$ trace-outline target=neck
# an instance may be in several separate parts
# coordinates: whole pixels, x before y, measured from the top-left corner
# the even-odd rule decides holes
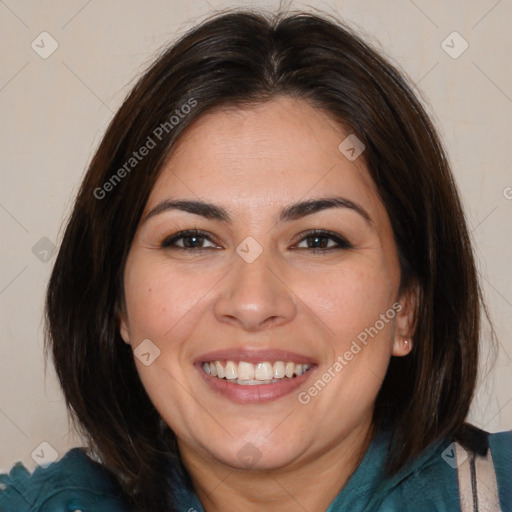
[[[269,470],[241,470],[221,463],[211,458],[207,461],[192,450],[180,443],[180,450],[183,462],[192,479],[196,493],[206,512],[237,512],[241,511],[254,512],[267,508],[284,512],[295,512],[301,509],[313,512],[324,512],[345,485],[363,458],[370,444],[374,431],[370,420],[359,426],[342,440],[322,453],[294,463],[288,467]]]

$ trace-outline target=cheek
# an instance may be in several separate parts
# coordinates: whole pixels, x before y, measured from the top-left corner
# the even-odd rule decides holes
[[[187,340],[196,322],[201,298],[207,285],[203,282],[204,276],[187,276],[179,272],[171,272],[169,265],[153,260],[146,255],[142,258],[137,255],[128,260],[125,271],[125,295],[136,368],[142,383],[150,399],[167,423],[181,433],[180,424],[175,424],[177,417],[186,417],[189,394],[183,391],[183,383],[188,381],[183,374],[182,360],[186,358]],[[151,353],[149,364],[136,354],[143,352],[136,347],[144,340],[151,340],[147,350]]]
[[[315,280],[305,277],[302,283],[296,285],[300,295],[328,329],[332,337],[343,342],[350,338],[355,337],[366,328],[374,325],[379,319],[381,314],[385,314],[392,306],[397,293],[397,284],[390,277],[390,269],[383,269],[381,265],[357,265],[353,264],[337,269],[330,269],[322,276],[318,276]],[[389,331],[390,322],[386,324],[382,331]]]
[[[304,280],[301,294],[309,298],[308,305],[326,328],[325,347],[328,358],[323,371],[311,385],[299,398],[301,404],[310,402],[325,428],[334,432],[338,430],[340,425],[351,425],[370,411],[386,373],[391,354],[396,311],[394,307],[398,283],[390,268],[383,269],[382,265],[353,264],[331,272],[312,286],[311,280]]]
[[[211,286],[208,274],[198,274],[191,276],[184,272],[177,272],[161,261],[152,261],[148,257],[144,260],[140,258],[127,263],[125,274],[125,291],[128,315],[131,331],[136,336],[140,336],[163,340],[172,333],[178,332],[188,325],[199,310],[201,298]]]

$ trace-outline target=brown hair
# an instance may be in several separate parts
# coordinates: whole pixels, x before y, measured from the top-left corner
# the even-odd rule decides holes
[[[400,258],[402,291],[417,282],[420,296],[412,353],[406,358],[392,358],[375,407],[375,424],[388,417],[393,425],[387,472],[392,474],[442,436],[461,433],[473,395],[477,371],[481,297],[470,240],[459,196],[441,143],[428,116],[402,74],[341,22],[314,14],[274,14],[234,11],[214,16],[192,29],[163,53],[139,79],[110,124],[84,178],[58,254],[48,288],[46,356],[50,349],[71,416],[90,447],[121,485],[127,500],[139,510],[171,510],[168,464],[181,465],[174,434],[163,421],[147,396],[138,376],[130,347],[120,339],[118,316],[124,305],[123,275],[126,258],[146,201],[164,162],[181,134],[201,115],[222,106],[250,106],[283,95],[301,98],[322,109],[365,143],[365,161],[390,218]],[[135,158],[133,153],[149,143],[148,137],[156,144],[143,158]]]

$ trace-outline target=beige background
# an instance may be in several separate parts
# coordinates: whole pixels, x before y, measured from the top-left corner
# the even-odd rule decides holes
[[[48,241],[59,244],[63,221],[67,217],[81,177],[101,135],[138,73],[149,63],[160,48],[210,12],[232,5],[252,6],[250,2],[223,2],[219,0],[128,1],[72,0],[47,2],[0,0],[0,40],[3,61],[0,68],[1,154],[0,224],[2,245],[0,284],[1,337],[0,352],[0,471],[7,471],[15,461],[21,460],[32,470],[36,465],[30,454],[43,442],[49,443],[61,457],[69,448],[82,444],[69,431],[62,396],[51,365],[45,378],[42,351],[42,307],[45,288],[54,257],[44,262]],[[464,201],[477,252],[482,282],[497,331],[500,352],[493,368],[488,343],[482,347],[482,379],[469,420],[490,431],[512,429],[512,242],[512,141],[512,72],[510,67],[512,6],[511,0],[465,0],[439,1],[413,0],[313,1],[309,4],[337,15],[360,30],[405,71],[416,84],[446,143]],[[58,50],[43,60],[30,45],[45,30],[58,42]],[[467,50],[454,60],[440,45],[455,30],[470,44]],[[463,41],[452,35],[447,41],[452,53],[462,48]],[[279,2],[258,2],[257,6],[277,6]],[[304,3],[292,2],[294,8],[304,8]]]

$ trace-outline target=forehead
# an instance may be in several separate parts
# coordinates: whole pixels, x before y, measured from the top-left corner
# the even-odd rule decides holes
[[[241,109],[232,107],[215,110],[198,118],[186,130],[169,157],[153,189],[146,209],[169,197],[197,197],[222,204],[246,206],[267,206],[275,200],[279,204],[326,195],[340,194],[366,204],[369,210],[378,210],[380,201],[362,156],[352,161],[340,151],[339,146],[350,133],[329,117],[324,111],[314,107],[304,100],[287,97],[279,97],[269,102]]]

